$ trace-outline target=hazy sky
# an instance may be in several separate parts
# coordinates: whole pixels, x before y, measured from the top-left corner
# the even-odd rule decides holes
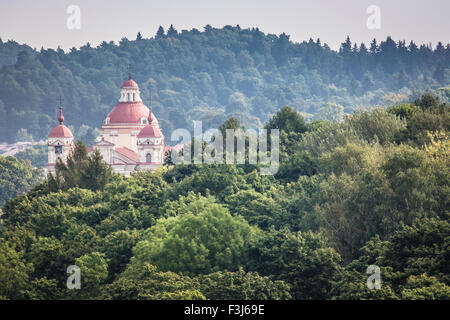
[[[319,37],[325,43],[336,49],[348,34],[353,41],[369,43],[372,38],[385,39],[389,34],[395,40],[413,40],[419,43],[432,43],[434,47],[437,41],[450,43],[450,0],[315,0],[311,1],[291,0],[163,0],[67,0],[0,0],[0,36],[3,41],[11,39],[39,49],[41,46],[55,48],[59,45],[64,49],[85,44],[89,41],[94,47],[102,41],[119,41],[123,36],[134,40],[138,31],[145,37],[153,37],[160,24],[166,29],[173,23],[177,30],[196,28],[200,30],[207,24],[217,27],[239,24],[242,28],[259,27],[262,32],[278,34],[284,32],[291,35],[291,39],[297,42]],[[370,15],[366,11],[371,4],[380,7],[381,29],[369,29],[365,23]],[[77,5],[80,9],[80,29],[69,30],[66,23],[70,15],[66,12],[69,5]]]

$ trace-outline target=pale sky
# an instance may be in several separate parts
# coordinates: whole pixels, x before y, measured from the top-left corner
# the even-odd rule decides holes
[[[389,34],[395,40],[413,40],[418,44],[431,42],[434,47],[439,40],[446,44],[450,42],[450,0],[315,0],[311,1],[291,0],[166,0],[120,0],[0,0],[0,36],[4,42],[11,39],[38,49],[42,46],[46,48],[55,48],[59,45],[64,49],[80,46],[90,42],[93,47],[104,41],[119,41],[123,36],[134,40],[139,30],[145,38],[153,37],[160,24],[166,29],[173,24],[177,30],[197,28],[202,31],[204,26],[208,24],[220,28],[226,25],[239,25],[243,28],[256,27],[266,33],[278,34],[285,32],[296,42],[319,38],[336,50],[348,34],[352,41],[370,43],[371,39],[384,40]],[[80,29],[69,30],[67,26],[69,15],[66,11],[70,5],[77,5],[80,9]],[[370,15],[366,11],[371,4],[380,7],[380,29],[368,29],[366,22]]]

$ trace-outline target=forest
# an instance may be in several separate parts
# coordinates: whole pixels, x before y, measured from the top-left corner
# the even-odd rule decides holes
[[[0,299],[220,299],[321,299],[404,299],[450,299],[449,146],[450,117],[448,103],[431,94],[424,94],[415,100],[382,108],[354,111],[339,121],[317,120],[307,122],[296,108],[283,106],[264,122],[265,129],[280,129],[280,167],[276,175],[260,175],[259,164],[227,165],[201,164],[172,165],[169,156],[164,166],[154,172],[140,171],[127,178],[112,173],[97,151],[88,156],[85,145],[80,139],[66,164],[58,162],[55,174],[42,179],[29,161],[0,156],[1,215],[0,248]],[[66,288],[67,267],[77,265],[81,272],[81,290]],[[381,283],[379,289],[367,287],[369,265],[379,267]],[[221,130],[246,126],[236,117],[230,117],[218,126]],[[219,32],[239,35],[241,31],[225,29]],[[70,55],[103,49],[84,49]],[[194,38],[203,36],[188,33]]]
[[[218,127],[232,115],[248,128],[259,128],[281,108],[287,105],[300,112],[306,120],[339,120],[359,107],[381,105],[387,107],[419,98],[428,89],[449,100],[449,90],[439,90],[450,83],[450,44],[418,44],[388,37],[383,41],[371,40],[367,43],[354,43],[347,37],[337,52],[318,39],[295,43],[285,34],[266,34],[257,28],[243,29],[239,25],[216,28],[206,25],[202,31],[195,29],[178,31],[175,27],[140,33],[133,39],[122,38],[119,42],[103,42],[96,47],[89,44],[65,51],[61,49],[34,49],[26,45],[0,39],[0,142],[44,140],[55,125],[58,98],[62,97],[66,123],[77,137],[90,146],[96,135],[95,131],[118,100],[120,86],[128,76],[128,67],[139,85],[146,105],[150,101],[166,135],[177,128],[191,129],[193,120],[200,120],[209,128]]]

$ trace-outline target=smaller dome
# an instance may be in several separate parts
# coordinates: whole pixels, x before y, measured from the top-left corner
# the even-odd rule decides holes
[[[137,83],[133,80],[131,78],[131,76],[127,81],[126,80],[122,86],[122,88],[127,88],[125,87],[132,88],[138,88],[138,87]]]
[[[56,126],[50,133],[48,137],[51,138],[72,138],[73,136],[73,135],[70,129],[64,125],[63,124],[59,124],[61,125]]]
[[[162,137],[162,134],[160,130],[152,125],[149,124],[140,131],[137,137],[139,138],[152,137]]]
[[[71,130],[64,125],[63,124],[64,118],[62,110],[62,107],[60,107],[59,115],[58,118],[57,118],[60,124],[53,129],[50,133],[48,137],[51,138],[72,138],[73,136]]]

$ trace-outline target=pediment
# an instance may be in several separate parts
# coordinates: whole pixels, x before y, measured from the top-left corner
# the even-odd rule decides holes
[[[62,140],[58,139],[54,140],[51,140],[51,143],[50,140],[48,144],[51,145],[66,145]]]
[[[101,141],[95,143],[93,146],[99,147],[104,146],[114,146],[115,144],[105,140],[101,140]]]

